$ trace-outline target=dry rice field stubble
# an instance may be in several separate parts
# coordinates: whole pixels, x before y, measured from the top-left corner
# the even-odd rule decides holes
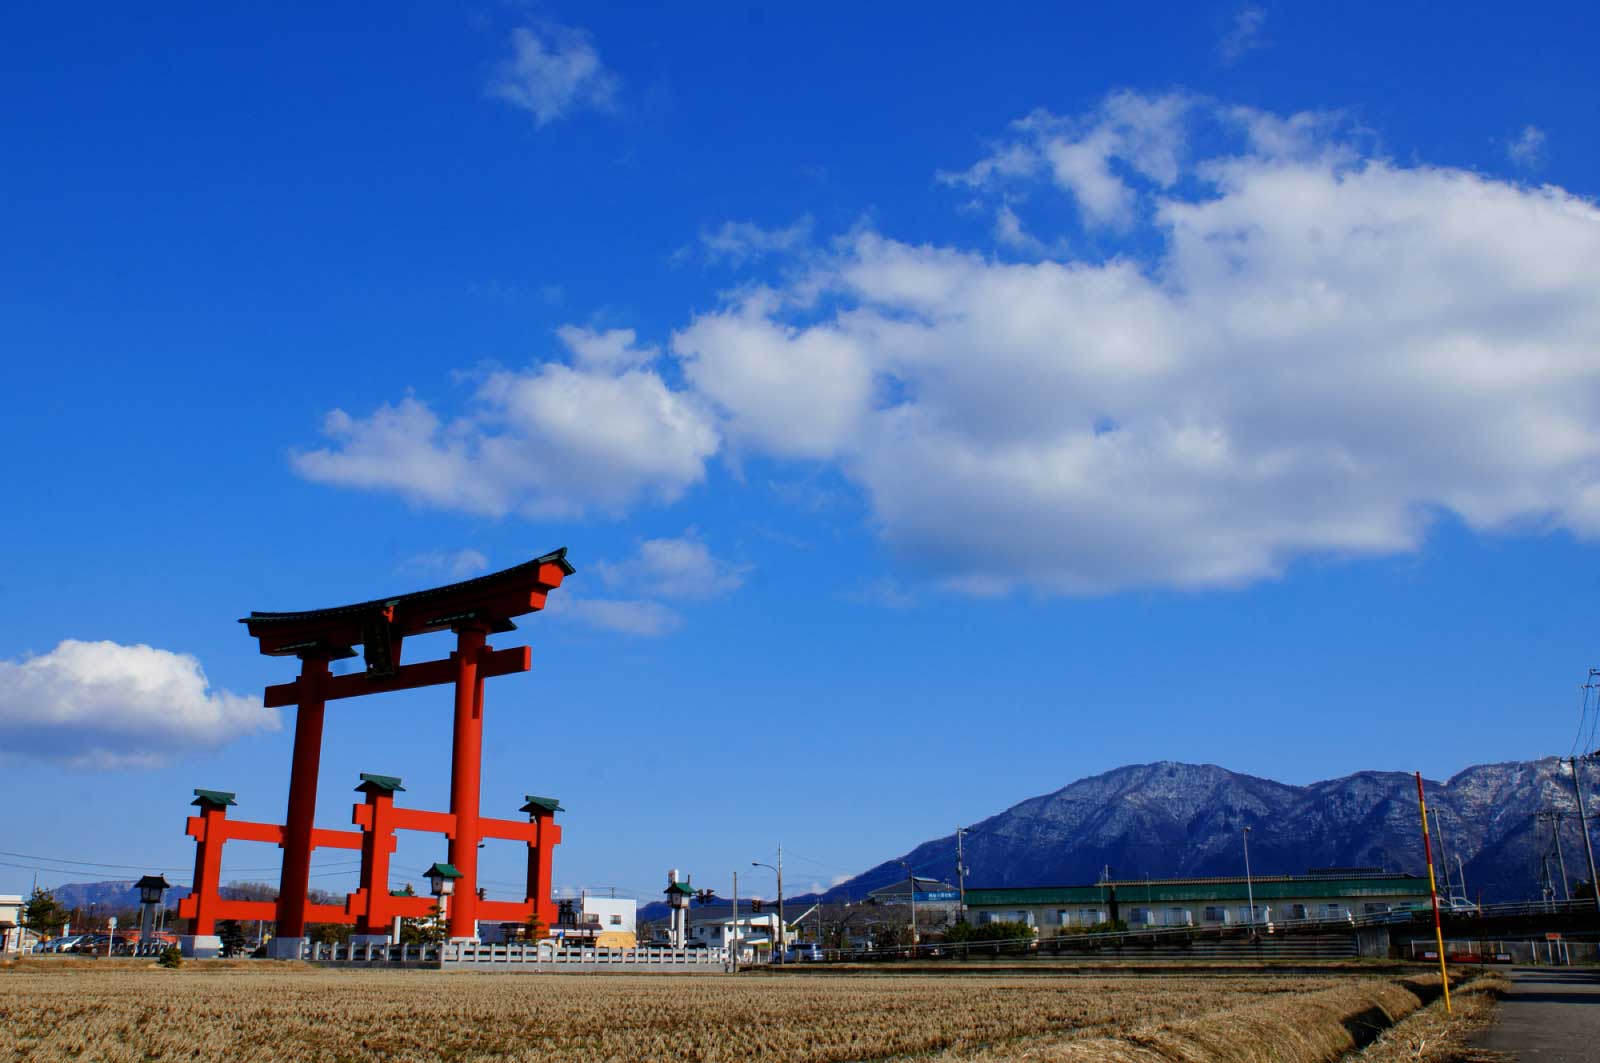
[[[191,964],[176,972],[132,966],[58,969],[42,964],[0,972],[0,1060],[39,1063],[74,1060],[138,1063],[173,1060],[329,1061],[496,1060],[585,1063],[593,1061],[716,1061],[760,1058],[778,1063],[868,1060],[933,1054],[948,1060],[1174,1058],[1120,1050],[1146,1030],[1206,1028],[1215,1016],[1251,1038],[1283,1036],[1251,1016],[1294,1017],[1302,1001],[1319,1017],[1398,995],[1415,1000],[1388,977],[1224,977],[1114,978],[1023,976],[784,977],[543,975],[327,970],[291,966]]]

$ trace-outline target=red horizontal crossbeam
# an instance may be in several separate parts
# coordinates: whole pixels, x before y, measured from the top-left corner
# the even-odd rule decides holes
[[[322,680],[313,696],[325,701],[452,683],[456,680],[458,668],[454,658],[400,666],[393,677],[371,679],[362,674],[343,675]],[[531,648],[526,646],[499,650],[486,649],[479,659],[479,676],[490,677],[525,672],[531,670]],[[264,704],[268,708],[295,706],[300,703],[301,680],[269,686],[265,689]]]
[[[479,818],[479,832],[482,837],[519,841],[536,845],[539,841],[539,826],[536,822],[486,818]]]
[[[531,900],[514,901],[490,900],[486,899],[477,901],[477,915],[480,920],[498,922],[511,922],[526,923],[533,913],[534,905]]]

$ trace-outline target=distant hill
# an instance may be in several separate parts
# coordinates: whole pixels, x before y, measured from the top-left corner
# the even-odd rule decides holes
[[[88,909],[92,906],[101,911],[112,913],[138,909],[140,902],[135,879],[79,883],[70,883],[50,888],[54,898],[66,908]],[[174,885],[165,895],[167,906],[172,906],[192,891],[188,886]]]
[[[1107,866],[1116,878],[1222,875],[1243,873],[1241,828],[1251,826],[1251,865],[1255,873],[1299,873],[1316,866],[1378,866],[1424,874],[1414,777],[1406,773],[1368,771],[1300,787],[1218,768],[1166,761],[1118,768],[1023,802],[971,826],[965,840],[969,887],[1093,883]],[[1575,808],[1570,776],[1556,759],[1471,766],[1444,782],[1427,781],[1429,810],[1439,812],[1453,880],[1459,854],[1469,896],[1490,901],[1538,898],[1541,857],[1552,848],[1550,828],[1534,818],[1545,805]],[[867,891],[903,878],[902,859],[918,873],[955,881],[956,845],[954,834],[922,844],[829,890],[827,899],[861,898]],[[1570,881],[1588,878],[1583,844],[1575,817],[1564,824],[1562,839]],[[1586,799],[1600,781],[1600,767],[1584,765]],[[1549,863],[1560,886],[1553,851]]]

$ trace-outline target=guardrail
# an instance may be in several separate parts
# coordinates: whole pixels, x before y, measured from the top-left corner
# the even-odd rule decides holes
[[[726,949],[678,949],[646,946],[627,949],[611,949],[594,947],[560,948],[537,944],[496,944],[465,942],[407,945],[338,942],[332,943],[307,943],[301,958],[314,963],[427,966],[520,965],[637,968],[722,968],[727,962]]]

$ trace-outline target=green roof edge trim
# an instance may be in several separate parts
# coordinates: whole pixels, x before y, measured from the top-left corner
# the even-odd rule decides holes
[[[392,776],[368,773],[361,773],[359,778],[363,781],[356,787],[356,791],[366,791],[368,787],[388,792],[404,791],[401,778]]]
[[[234,793],[200,788],[196,788],[192,791],[196,796],[196,800],[190,803],[197,805],[209,804],[224,808],[237,804]]]
[[[525,795],[526,804],[518,811],[529,812],[545,811],[553,813],[566,811],[560,804],[557,798],[532,795]]]

